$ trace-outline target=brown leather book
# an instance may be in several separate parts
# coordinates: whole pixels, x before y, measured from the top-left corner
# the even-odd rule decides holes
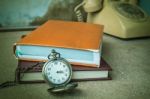
[[[59,21],[50,20],[35,30],[30,33],[26,36],[14,44],[14,52],[18,59],[23,60],[42,61],[46,61],[47,59],[48,54],[50,53],[51,49],[54,49],[62,54],[63,57],[73,64],[78,65],[91,66],[98,67],[101,54],[101,51],[100,51],[102,44],[103,27],[104,26],[95,24],[79,22]]]
[[[99,68],[92,67],[88,67],[77,65],[72,65],[73,73],[72,81],[87,81],[104,80],[110,80],[111,78],[109,74],[109,71],[112,71],[112,68],[102,59],[101,58],[101,63]],[[16,75],[18,83],[37,83],[44,82],[41,71],[42,71],[42,68],[44,64],[44,62],[30,61],[18,60],[18,64],[17,73],[16,71],[17,77]]]

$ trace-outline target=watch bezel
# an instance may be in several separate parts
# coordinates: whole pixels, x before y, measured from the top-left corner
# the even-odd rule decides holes
[[[45,80],[49,85],[53,87],[64,86],[69,83],[72,77],[72,68],[69,62],[65,59],[60,57],[61,58],[52,59],[47,61],[44,65],[42,70],[42,74]],[[47,63],[48,65],[50,62],[54,62],[55,61],[60,61],[64,63],[68,66],[70,73],[69,77],[64,83],[58,84],[54,83],[49,80],[48,79],[46,72]]]

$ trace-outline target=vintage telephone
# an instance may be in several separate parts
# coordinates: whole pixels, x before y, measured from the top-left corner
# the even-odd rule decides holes
[[[84,0],[82,3],[84,9],[88,14],[87,18],[87,22],[104,25],[104,32],[111,35],[121,38],[130,38],[141,37],[150,36],[150,18],[147,13],[142,10],[138,5],[137,7],[138,0]]]

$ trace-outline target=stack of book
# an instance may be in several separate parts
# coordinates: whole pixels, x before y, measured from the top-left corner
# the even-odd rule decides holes
[[[22,39],[15,43],[14,48],[14,53],[18,60],[17,74],[17,78],[19,82],[44,82],[41,72],[44,63],[48,60],[48,56],[50,53],[52,49],[54,49],[61,54],[61,58],[62,57],[69,61],[72,65],[73,71],[73,75],[72,80],[84,81],[91,80],[103,80],[112,79],[109,75],[109,71],[111,71],[111,68],[101,57],[102,38],[103,34],[103,26],[94,24],[79,22],[73,22],[59,21],[49,20],[44,24],[24,37]]]

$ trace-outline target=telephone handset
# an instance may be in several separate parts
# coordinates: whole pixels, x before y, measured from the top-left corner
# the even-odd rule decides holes
[[[84,1],[79,4],[74,8],[74,12],[76,13],[77,19],[78,21],[82,21],[83,23],[83,17],[81,12],[79,8],[83,6],[83,7],[85,11],[86,12],[88,13],[92,12],[90,13],[98,11],[102,8],[102,0],[82,0]]]
[[[101,10],[102,8],[102,0],[84,0],[85,4],[83,6],[84,10],[89,13],[91,12],[95,12]]]
[[[81,6],[83,6],[84,10],[88,13],[87,20],[87,22],[104,25],[104,32],[108,34],[122,38],[132,38],[137,37],[150,36],[150,25],[149,27],[150,21],[150,17],[137,5],[138,1],[139,0],[84,0]]]

